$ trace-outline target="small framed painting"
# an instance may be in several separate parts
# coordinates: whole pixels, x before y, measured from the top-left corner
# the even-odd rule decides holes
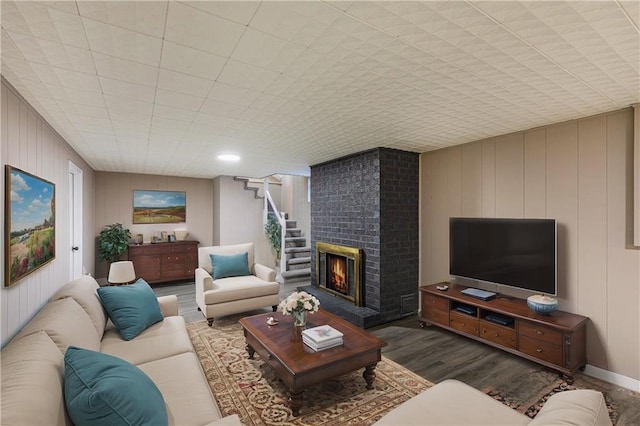
[[[133,192],[133,224],[151,224],[174,223],[182,223],[186,222],[186,192],[182,191],[135,190]]]
[[[55,259],[55,185],[46,180],[6,164],[5,169],[5,287],[11,286],[21,279]]]

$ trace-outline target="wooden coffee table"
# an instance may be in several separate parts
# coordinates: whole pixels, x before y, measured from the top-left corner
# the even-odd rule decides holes
[[[375,367],[381,359],[381,350],[387,343],[354,325],[326,311],[320,309],[317,313],[307,316],[307,328],[327,324],[343,333],[344,345],[317,352],[303,344],[301,336],[295,333],[291,316],[285,316],[279,312],[262,314],[243,318],[239,321],[244,330],[249,358],[253,358],[255,351],[268,364],[272,367],[288,389],[288,402],[294,416],[298,416],[303,402],[303,393],[306,388],[358,369],[364,368],[363,377],[367,384],[367,389],[372,389],[375,376]],[[270,326],[265,322],[270,315],[279,321],[278,325]]]

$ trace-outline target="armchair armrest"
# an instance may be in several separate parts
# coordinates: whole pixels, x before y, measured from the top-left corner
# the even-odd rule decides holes
[[[268,282],[272,282],[276,281],[276,272],[272,269],[266,266],[261,264],[255,263],[254,266],[255,275],[259,278],[263,280]]]
[[[163,317],[176,316],[178,315],[178,304],[176,295],[169,295],[157,297]]]
[[[195,276],[196,292],[203,292],[214,288],[213,279],[211,275],[203,268],[198,267],[195,271]]]

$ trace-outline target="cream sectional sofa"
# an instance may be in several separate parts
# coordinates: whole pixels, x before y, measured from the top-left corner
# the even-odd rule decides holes
[[[533,420],[525,416],[466,384],[455,380],[445,380],[400,405],[381,418],[375,425],[380,426],[467,425],[489,425],[494,426],[539,425],[611,426],[611,422],[603,395],[599,392],[591,390],[575,390],[558,393],[551,396]]]
[[[185,321],[178,313],[176,296],[158,297],[163,320],[151,326],[131,340],[125,341],[108,318],[96,293],[99,284],[91,277],[87,276],[70,282],[63,286],[20,332],[1,351],[1,402],[0,425],[66,425],[71,423],[66,411],[64,396],[64,353],[69,346],[75,346],[115,356],[134,364],[148,376],[158,388],[165,402],[169,424],[180,425],[241,425],[237,416],[222,417],[187,333]]]

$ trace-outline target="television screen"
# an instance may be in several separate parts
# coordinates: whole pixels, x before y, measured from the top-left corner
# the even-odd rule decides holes
[[[557,244],[556,221],[552,219],[509,219],[487,218],[450,218],[450,275],[514,287],[551,295],[557,295],[556,250]]]

